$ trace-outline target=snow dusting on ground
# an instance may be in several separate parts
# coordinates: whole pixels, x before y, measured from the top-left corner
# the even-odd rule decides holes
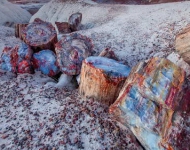
[[[67,79],[72,80],[62,75],[59,85],[52,79],[38,72],[32,75],[28,74],[17,74],[7,73],[0,70],[0,149],[9,149],[14,150],[19,149],[26,150],[30,149],[57,150],[79,149],[94,150],[110,149],[119,150],[125,149],[134,150],[132,149],[140,150],[142,149],[129,129],[116,122],[108,113],[108,107],[100,104],[91,99],[84,101],[78,94],[78,90],[69,90],[62,87],[63,84],[67,84]],[[142,60],[155,56],[167,56],[175,51],[174,46],[175,35],[190,22],[190,2],[173,3],[147,6],[119,5],[115,5],[97,4],[91,1],[84,0],[70,2],[66,2],[63,0],[54,0],[49,3],[44,5],[37,14],[32,17],[31,21],[37,17],[50,22],[60,21],[61,22],[68,21],[69,16],[73,13],[80,12],[83,14],[82,25],[82,29],[79,33],[92,39],[94,46],[94,50],[97,56],[105,47],[110,47],[116,54],[119,59],[124,61],[131,66]],[[14,37],[14,29],[4,26],[12,26],[14,22],[22,22],[26,23],[30,19],[30,14],[26,11],[3,0],[0,1],[0,25],[5,25],[0,27],[0,55],[4,47],[17,44],[20,40]],[[177,54],[171,54],[168,58],[175,60],[182,66],[184,65]]]
[[[140,150],[141,148],[135,141],[134,137],[129,130],[121,128],[116,121],[113,121],[109,115],[107,107],[92,101],[94,100],[82,101],[78,95],[78,91],[69,91],[65,89],[60,90],[56,88],[48,86],[47,83],[54,82],[52,79],[38,72],[34,75],[26,74],[16,76],[10,73],[5,73],[0,71],[1,80],[0,85],[0,113],[0,149],[44,149],[66,149],[94,149],[99,150],[106,149],[133,149]]]
[[[138,62],[149,58],[154,56],[158,56],[165,57],[175,50],[174,47],[174,43],[176,34],[190,22],[190,2],[185,2],[171,3],[155,5],[120,5],[98,4],[90,3],[90,1],[87,3],[83,1],[77,2],[76,0],[72,2],[68,1],[55,0],[45,5],[33,16],[30,21],[33,21],[37,16],[43,20],[52,22],[54,24],[55,21],[63,22],[68,21],[69,16],[73,13],[79,12],[82,13],[82,30],[77,32],[92,39],[94,46],[94,50],[97,56],[101,51],[107,47],[110,47],[116,54],[119,58],[125,60],[130,66],[134,66]]]

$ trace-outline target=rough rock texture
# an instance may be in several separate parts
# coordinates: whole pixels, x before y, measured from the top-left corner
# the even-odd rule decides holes
[[[72,32],[74,32],[78,30],[79,30],[82,19],[82,14],[80,13],[76,13],[72,14],[69,18],[68,22],[70,26]]]
[[[59,34],[64,34],[71,33],[70,24],[69,26],[68,22],[55,22],[56,25],[58,30]]]
[[[29,24],[15,24],[15,36],[16,38],[20,38],[22,41],[22,35],[23,29]]]
[[[81,149],[90,150],[97,149],[95,150],[110,149],[119,149],[142,150],[141,146],[136,142],[135,138],[129,129],[125,128],[121,125],[111,119],[111,116],[107,113],[109,108],[91,100],[82,101],[80,96],[78,96],[78,91],[69,91],[65,89],[60,90],[50,85],[54,80],[38,72],[33,75],[28,74],[24,74],[16,76],[0,71],[0,112],[0,149],[9,149],[14,150],[21,149],[25,150],[32,149],[51,149],[62,150]]]
[[[12,72],[17,73],[33,73],[33,69],[31,64],[31,60],[33,52],[30,47],[26,44],[22,42],[23,43],[19,43],[19,45],[12,47],[5,47],[2,53],[0,63],[1,61],[1,69]]]
[[[56,45],[56,49],[55,49],[57,57],[57,61],[58,65],[59,66],[61,71],[68,75],[76,75],[80,74],[82,63],[82,62],[84,59],[92,54],[92,50],[93,46],[91,40],[87,37],[76,33],[72,33],[74,34],[71,34],[62,38]]]
[[[177,51],[184,60],[189,64],[190,64],[190,24],[185,28],[180,32],[180,33],[176,35],[175,46],[175,47]]]
[[[33,50],[38,51],[46,49],[55,50],[55,43],[57,43],[57,34],[55,29],[52,25],[51,23],[42,21],[41,19],[37,18],[36,18],[33,23],[28,24],[23,30],[22,35],[23,41],[25,42],[32,47]]]
[[[44,74],[50,76],[54,76],[58,74],[59,73],[59,69],[56,62],[56,57],[55,53],[50,50],[43,50],[41,51],[33,54],[33,60],[32,60],[34,68],[37,70],[41,71]]]
[[[92,98],[98,101],[103,104],[105,104],[109,106],[114,103],[114,102],[118,96],[121,89],[123,85],[131,70],[129,67],[122,64],[114,60],[103,57],[94,57],[93,56],[86,58],[83,62],[80,77],[80,81],[79,92],[84,98],[89,99],[87,98]]]
[[[10,3],[11,2],[7,2],[7,0],[1,0],[0,3],[0,14],[1,18],[0,21],[0,25],[8,26],[10,27],[14,27],[14,23],[28,23],[31,17],[31,15],[25,10],[21,8],[20,7]]]
[[[174,50],[174,40],[177,32],[188,24],[190,21],[189,12],[190,14],[190,2],[173,3],[154,5],[134,5],[117,5],[99,4],[93,3],[89,1],[84,2],[68,1],[62,1],[54,0],[44,6],[32,17],[30,21],[32,21],[37,17],[50,22],[54,23],[55,21],[62,22],[67,22],[70,15],[74,12],[78,12],[82,13],[83,17],[81,24],[82,24],[82,29],[89,29],[87,30],[82,30],[77,32],[90,38],[94,45],[94,49],[97,55],[104,49],[109,46],[115,53],[117,57],[121,59],[126,61],[131,66],[133,66],[139,62],[139,61],[144,60],[153,56],[166,56]]]
[[[167,137],[169,128],[174,121],[173,117],[173,113],[177,110],[182,99],[182,96],[180,92],[184,83],[185,73],[182,69],[178,67],[168,60],[159,58],[154,58],[146,63],[141,63],[135,67],[134,67],[126,81],[120,93],[118,98],[114,104],[110,108],[110,112],[117,116],[120,121],[124,124],[130,127],[132,131],[139,140],[144,147],[148,150],[157,149],[167,149],[171,148],[175,149],[177,147],[170,145]],[[190,103],[184,103],[184,105],[188,105]]]

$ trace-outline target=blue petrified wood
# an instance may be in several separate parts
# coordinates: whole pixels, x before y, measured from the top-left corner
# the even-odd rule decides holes
[[[33,73],[33,69],[31,64],[31,60],[33,52],[31,48],[26,44],[23,41],[21,44],[20,42],[17,46],[13,47],[5,47],[2,53],[1,58],[1,69],[5,70],[6,71],[10,71],[16,73]]]
[[[34,53],[33,58],[33,64],[35,69],[40,71],[44,74],[46,75],[53,76],[59,73],[59,69],[56,62],[56,56],[53,51],[49,50],[43,50],[37,53]]]
[[[168,60],[160,58],[153,58],[147,63],[140,63],[132,69],[132,71],[126,81],[116,101],[110,108],[110,113],[115,115],[119,121],[129,127],[144,147],[148,150],[158,150],[173,149],[172,145],[168,141],[168,130],[172,123],[172,117],[181,99],[180,94],[179,94],[183,84],[184,84],[185,73],[182,69],[178,67]]]

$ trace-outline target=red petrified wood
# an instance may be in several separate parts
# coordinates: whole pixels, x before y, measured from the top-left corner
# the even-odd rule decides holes
[[[68,22],[55,22],[55,23],[60,34],[64,34],[71,33],[71,31],[70,26]]]
[[[25,24],[15,24],[15,37],[20,38],[22,41],[22,31],[28,24],[29,23]]]
[[[25,43],[26,43],[31,46],[33,50],[38,51],[45,49],[49,49],[54,51],[55,49],[55,43],[57,43],[57,36],[56,31],[52,24],[48,22],[45,22],[37,18],[38,19],[35,19],[33,23],[28,24],[28,26],[24,29],[22,33],[22,37]]]
[[[115,60],[103,57],[95,57],[91,56],[84,60],[82,65],[80,82],[79,91],[81,95],[85,98],[93,98],[98,101],[102,103],[107,105],[111,105],[116,99],[118,96],[120,90],[128,75],[130,71],[130,68],[124,65],[119,63]]]

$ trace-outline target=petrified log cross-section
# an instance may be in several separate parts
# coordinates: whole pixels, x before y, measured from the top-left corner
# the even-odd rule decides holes
[[[176,36],[175,47],[176,49],[185,61],[189,64],[190,64],[190,25],[188,26],[184,29]]]
[[[56,45],[56,47],[57,63],[61,71],[62,72],[68,75],[76,75],[80,74],[82,63],[82,61],[86,58],[91,55],[92,51],[93,45],[91,41],[88,37],[83,36],[77,33],[73,33],[68,36],[65,37],[59,41]]]
[[[32,47],[32,49],[36,51],[37,52],[44,49],[49,49],[54,51],[55,49],[55,43],[57,43],[57,36],[56,31],[52,24],[48,22],[45,22],[39,19],[37,19],[32,23],[28,24],[25,29],[24,29],[22,33],[22,37],[25,43],[26,43]]]
[[[121,64],[114,60],[103,57],[99,57],[91,56],[84,60],[82,66],[81,72],[81,76],[79,90],[80,94],[85,98],[93,98],[98,101],[107,105],[111,105],[116,99],[120,90],[130,71],[130,68],[122,64]]]

